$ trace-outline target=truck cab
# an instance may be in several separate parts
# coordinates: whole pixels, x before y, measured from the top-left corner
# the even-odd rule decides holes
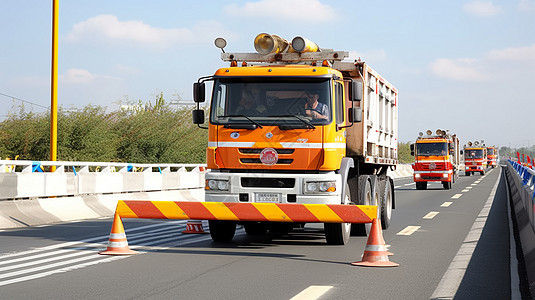
[[[481,143],[477,141],[473,143],[468,141],[468,146],[465,145],[464,149],[465,171],[465,175],[468,176],[477,172],[484,176],[487,169],[487,149],[484,144]]]
[[[421,190],[427,188],[427,183],[433,181],[442,182],[444,189],[450,189],[456,178],[459,162],[459,155],[458,140],[456,135],[451,135],[446,131],[438,129],[435,135],[428,129],[425,136],[421,131],[415,143],[411,145],[411,154],[416,158],[413,167],[414,171],[413,178],[416,185],[416,189]]]

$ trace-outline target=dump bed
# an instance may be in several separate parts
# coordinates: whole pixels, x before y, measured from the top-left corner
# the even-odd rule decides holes
[[[361,105],[363,112],[362,122],[353,124],[353,126],[346,129],[347,139],[346,151],[348,156],[361,158],[366,163],[393,165],[397,164],[398,160],[397,142],[398,134],[398,92],[396,88],[363,62],[345,62],[334,62],[333,68],[341,71],[346,76],[362,81],[363,85],[362,98]],[[347,107],[351,107],[350,101],[346,100]],[[358,105],[357,101],[354,105]]]

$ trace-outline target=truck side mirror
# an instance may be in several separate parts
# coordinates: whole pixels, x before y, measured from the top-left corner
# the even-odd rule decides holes
[[[362,99],[362,97],[363,85],[361,81],[351,81],[351,87],[350,96],[350,100],[355,101],[361,101]]]
[[[360,123],[362,120],[362,109],[363,108],[359,107],[348,108],[348,119],[350,123]]]
[[[460,154],[463,155],[464,155],[464,151],[462,150],[460,150]]]
[[[204,114],[204,110],[200,109],[196,109],[192,111],[193,123],[194,124],[204,124],[205,119]]]
[[[414,149],[414,147],[415,149],[414,144],[410,144],[411,157],[412,156],[416,155],[415,154]]]
[[[206,101],[205,100],[205,83],[203,82],[198,82],[193,84],[193,94],[194,102],[198,103]]]

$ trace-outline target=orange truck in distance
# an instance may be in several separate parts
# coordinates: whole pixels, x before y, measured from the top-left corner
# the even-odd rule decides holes
[[[464,146],[465,173],[466,176],[469,176],[473,173],[477,172],[484,176],[487,168],[487,149],[483,142],[476,141],[473,143],[468,141],[468,146]]]
[[[489,167],[496,168],[497,164],[498,150],[495,148],[497,147],[489,146],[491,147],[487,147],[487,166]]]
[[[459,141],[455,134],[451,135],[446,131],[438,129],[434,136],[430,130],[427,130],[426,135],[420,132],[415,144],[411,144],[411,155],[415,156],[415,161],[413,165],[414,172],[413,177],[416,184],[416,189],[422,190],[427,188],[427,183],[435,181],[442,182],[444,189],[450,189],[458,176],[458,170],[460,162],[460,156]]]
[[[208,170],[206,174],[205,202],[245,203],[372,205],[377,207],[377,217],[385,230],[389,226],[395,202],[393,181],[387,174],[388,169],[395,169],[398,162],[397,140],[398,92],[396,88],[365,63],[360,61],[344,61],[349,52],[321,48],[306,38],[297,37],[290,42],[278,36],[262,33],[253,40],[256,53],[230,53],[223,51],[227,41],[219,37],[214,43],[222,50],[221,59],[231,64],[217,70],[214,75],[202,77],[194,85],[194,97],[197,107],[193,112],[193,122],[200,127],[205,123],[204,111],[199,104],[205,101],[205,82],[213,82],[208,121],[208,143],[206,155]],[[234,236],[237,224],[242,224],[247,234],[283,233],[305,225],[292,222],[267,222],[261,218],[257,221],[233,221],[209,220],[210,235],[214,241],[230,241]],[[367,235],[371,224],[324,223],[326,241],[330,244],[346,244],[351,234]]]

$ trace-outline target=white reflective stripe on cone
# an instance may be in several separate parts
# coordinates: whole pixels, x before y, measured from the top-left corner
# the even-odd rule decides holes
[[[385,245],[366,245],[365,250],[366,251],[385,251],[387,250]]]
[[[110,241],[108,244],[108,247],[111,248],[118,248],[127,247],[128,245],[127,241],[115,242]]]
[[[122,233],[110,233],[110,237],[108,238],[113,239],[126,239],[126,236],[124,232]]]

